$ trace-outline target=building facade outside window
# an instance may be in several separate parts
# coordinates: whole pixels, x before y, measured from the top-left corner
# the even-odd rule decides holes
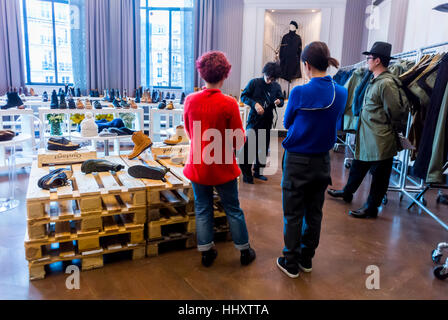
[[[72,60],[70,40],[70,9],[68,0],[22,0],[22,15],[24,31],[24,44],[26,56],[25,63],[25,67],[28,85],[33,84],[49,83],[56,84],[72,83],[73,79]]]

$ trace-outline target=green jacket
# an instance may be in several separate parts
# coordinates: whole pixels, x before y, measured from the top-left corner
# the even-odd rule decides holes
[[[365,72],[365,68],[359,68],[354,71],[352,75],[349,79],[344,86],[348,91],[348,97],[344,113],[343,131],[354,133],[356,129],[356,126],[358,122],[358,117],[354,116],[352,109],[352,104],[354,99],[354,95],[356,88],[361,82]]]
[[[400,119],[406,118],[408,115],[407,110],[400,103],[399,89],[393,79],[394,77],[399,84],[401,82],[391,73],[387,71],[379,75],[378,77],[371,80],[365,95],[363,109],[361,110],[358,128],[356,134],[356,142],[355,159],[363,161],[379,161],[393,158],[398,152],[396,136],[391,123]]]

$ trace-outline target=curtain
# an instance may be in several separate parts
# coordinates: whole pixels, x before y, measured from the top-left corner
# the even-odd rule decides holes
[[[85,0],[70,0],[70,19],[72,60],[73,75],[74,79],[73,83],[75,88],[80,88],[83,94],[87,94],[87,76],[86,57],[86,47],[86,29]]]
[[[195,63],[195,57],[194,52],[195,48],[194,43],[194,11],[190,10],[181,10],[181,20],[183,23],[183,36],[181,40],[182,42],[182,53],[184,61],[184,70],[183,87],[183,91],[188,95],[194,91]]]
[[[19,0],[0,0],[0,96],[7,92],[10,87],[25,87],[25,81],[24,62],[22,29]]]

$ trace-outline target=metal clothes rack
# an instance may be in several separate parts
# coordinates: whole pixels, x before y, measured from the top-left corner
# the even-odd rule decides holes
[[[408,210],[415,205],[419,206],[420,208],[437,222],[445,229],[448,231],[448,225],[441,220],[438,216],[426,207],[426,202],[423,197],[426,192],[431,189],[448,189],[448,185],[425,184],[423,180],[419,182],[415,181],[412,177],[409,176],[410,150],[405,150],[401,152],[401,160],[394,162],[399,165],[399,169],[394,168],[399,174],[399,179],[397,185],[389,187],[388,191],[396,192],[400,193],[399,199],[402,200],[404,195],[412,201],[412,202],[408,209]],[[441,43],[420,48],[419,49],[393,55],[394,58],[398,59],[415,57],[417,64],[425,54],[430,54],[440,52],[439,50],[448,45],[448,41]],[[413,118],[409,113],[406,132],[406,136],[408,138]],[[363,61],[356,64],[341,68],[344,70],[361,66],[366,62]],[[414,185],[413,187],[407,184],[408,181]],[[418,193],[415,197],[410,193]],[[387,202],[387,196],[384,201]]]

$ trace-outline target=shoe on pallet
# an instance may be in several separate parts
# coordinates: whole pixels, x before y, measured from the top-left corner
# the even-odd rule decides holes
[[[176,127],[176,131],[174,135],[173,135],[168,139],[164,140],[164,143],[168,145],[188,144],[189,144],[189,140],[185,131],[185,129],[183,125],[180,125]]]
[[[17,107],[19,109],[23,109],[25,108],[23,102],[19,96],[17,92],[8,92],[7,95],[7,101],[6,105],[5,105],[0,108],[4,110]]]
[[[81,167],[81,171],[86,174],[89,174],[95,172],[111,172],[109,171],[118,172],[125,168],[124,167],[123,165],[114,163],[111,162],[103,159],[94,159],[90,160],[84,161]]]
[[[47,149],[53,151],[72,151],[77,150],[81,147],[80,146],[79,144],[74,144],[69,140],[63,137],[59,137],[61,138],[50,138],[47,145]]]
[[[135,132],[132,137],[132,140],[134,144],[134,148],[131,154],[128,155],[128,158],[132,160],[139,156],[139,155],[152,146],[152,142],[150,138],[143,133],[143,131],[138,131],[140,132]]]
[[[137,166],[133,166],[128,169],[128,174],[133,177],[139,179],[143,179],[160,180],[164,182],[166,182],[165,175],[167,174],[168,170],[165,168],[157,167],[142,165],[135,165]]]
[[[68,185],[68,180],[72,177],[73,173],[71,170],[65,168],[61,168],[53,171],[39,179],[38,184],[39,187],[45,190],[50,190],[56,188],[62,187]]]
[[[15,136],[15,132],[10,130],[0,130],[0,141],[8,141],[12,140]]]

